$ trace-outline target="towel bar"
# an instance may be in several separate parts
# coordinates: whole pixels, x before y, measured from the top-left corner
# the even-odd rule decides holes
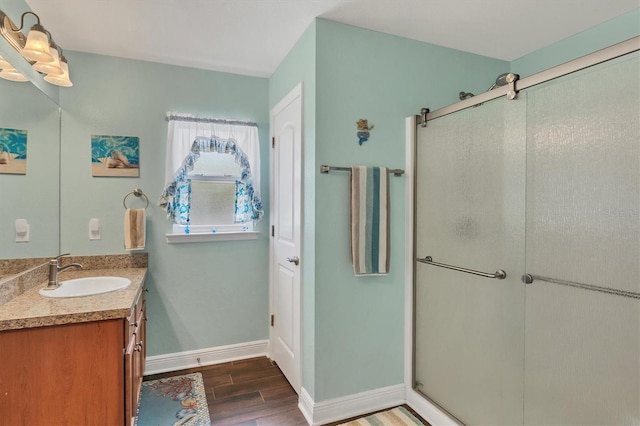
[[[416,261],[427,264],[457,271],[467,273],[484,277],[489,278],[493,278],[502,280],[506,278],[506,271],[499,269],[493,274],[474,270],[441,263],[433,262],[431,255],[424,258],[417,258]]]
[[[142,190],[138,188],[135,188],[135,189],[124,196],[123,201],[123,205],[125,209],[129,209],[128,208],[126,204],[126,199],[131,195],[133,195],[137,197],[144,197],[144,198],[146,202],[145,209],[149,206],[149,201],[148,197],[144,194]]]
[[[550,283],[557,284],[589,290],[596,291],[613,295],[628,297],[638,299],[640,299],[640,293],[601,286],[570,281],[554,278],[530,274],[526,273],[523,277],[523,281],[527,284],[531,284],[536,280]]]
[[[340,167],[324,165],[321,165],[320,170],[321,173],[325,173],[325,174],[332,170],[337,171],[351,171],[351,167]],[[391,173],[395,176],[401,176],[405,173],[405,169],[388,169],[389,173]]]

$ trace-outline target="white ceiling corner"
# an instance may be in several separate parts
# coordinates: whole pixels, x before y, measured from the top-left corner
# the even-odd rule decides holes
[[[33,11],[40,15],[42,23],[64,49],[263,77],[269,77],[312,21],[317,17],[504,60],[511,61],[529,53],[640,7],[640,0],[334,0],[31,0],[26,0]]]

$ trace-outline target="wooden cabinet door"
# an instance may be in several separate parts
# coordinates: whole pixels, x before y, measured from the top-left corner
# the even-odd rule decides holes
[[[129,425],[134,424],[139,402],[142,385],[146,352],[146,309],[143,291],[133,310],[132,315],[127,322],[133,330],[129,336],[125,352],[125,379],[126,383],[125,387],[126,409],[125,419]]]
[[[135,419],[137,407],[137,399],[134,395],[134,378],[133,380],[134,372],[134,357],[136,340],[135,335],[130,340],[124,353],[125,389],[125,424],[129,426],[133,425],[135,423]]]
[[[133,374],[132,378],[133,384],[133,399],[136,408],[138,403],[143,379],[145,358],[144,357],[146,344],[145,337],[146,332],[145,321],[145,315],[144,304],[136,321],[138,325],[135,335],[135,344],[133,356]]]
[[[70,425],[74,424],[91,425],[122,425],[124,408],[124,387],[122,345],[124,340],[122,319],[4,331],[0,333],[0,425]]]

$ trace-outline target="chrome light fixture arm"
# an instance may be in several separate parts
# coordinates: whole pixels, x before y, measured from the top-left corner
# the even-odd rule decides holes
[[[69,78],[69,70],[68,63],[62,52],[62,49],[54,42],[52,34],[42,26],[38,15],[31,11],[24,12],[21,16],[20,27],[16,26],[6,14],[0,11],[0,33],[14,49],[18,51],[24,59],[30,63],[33,68],[41,74],[45,74],[44,79],[47,82],[58,86],[69,87],[73,85]],[[31,28],[27,37],[21,32],[25,25],[25,16],[32,15],[36,18],[36,22]]]
[[[6,14],[0,11],[0,33],[14,49],[20,52],[24,46],[26,42],[26,38],[22,32],[21,33],[21,28],[17,27]]]
[[[25,27],[25,15],[33,15],[36,19],[36,23],[29,30],[35,30],[47,34],[50,42],[53,41],[50,32],[44,28],[41,24],[39,16],[33,12],[29,11],[22,13],[21,18],[20,27],[17,27],[6,14],[0,11],[0,31],[4,37],[16,50],[21,51],[26,43],[26,38],[22,31]]]

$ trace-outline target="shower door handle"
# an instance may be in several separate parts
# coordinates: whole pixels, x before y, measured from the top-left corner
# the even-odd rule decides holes
[[[470,269],[436,262],[433,262],[432,256],[427,256],[424,258],[417,258],[416,261],[427,264],[457,271],[471,274],[488,278],[501,279],[499,280],[505,279],[507,275],[505,271],[499,268],[495,273],[488,273]]]

